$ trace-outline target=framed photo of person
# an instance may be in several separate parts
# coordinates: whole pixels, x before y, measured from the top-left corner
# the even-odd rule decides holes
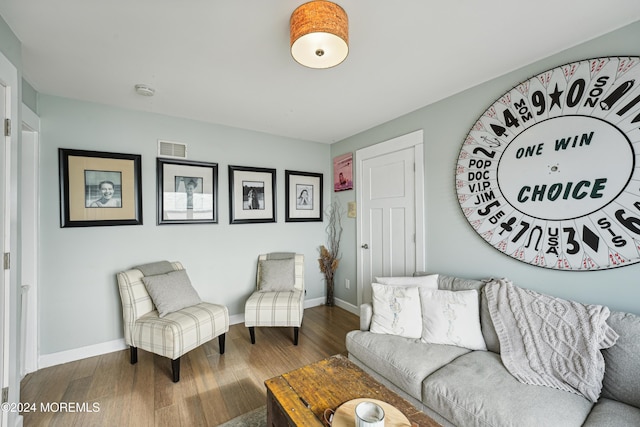
[[[229,166],[229,189],[230,211],[230,224],[276,222],[276,169],[235,166]]]
[[[218,223],[218,218],[218,167],[217,163],[213,163],[175,159],[157,158],[157,225],[177,224]]]
[[[353,189],[353,153],[347,153],[342,155],[338,156],[333,159],[334,187],[334,192],[349,190]]]
[[[302,222],[323,221],[323,175],[320,173],[314,173],[285,170],[285,191],[286,195],[285,210],[285,222]]]
[[[62,228],[73,227],[107,226],[120,225],[142,225],[142,217],[141,155],[67,149],[58,149],[59,162],[60,218]]]

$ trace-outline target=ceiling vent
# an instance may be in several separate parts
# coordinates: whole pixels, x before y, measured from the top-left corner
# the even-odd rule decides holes
[[[187,145],[183,143],[162,140],[158,140],[158,156],[160,157],[187,158]]]

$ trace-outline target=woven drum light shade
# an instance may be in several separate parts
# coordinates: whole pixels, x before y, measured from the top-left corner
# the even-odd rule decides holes
[[[298,63],[311,68],[329,68],[340,64],[348,54],[348,18],[346,12],[337,4],[327,1],[318,0],[303,4],[296,9],[291,16],[290,23],[290,43],[292,56]]]

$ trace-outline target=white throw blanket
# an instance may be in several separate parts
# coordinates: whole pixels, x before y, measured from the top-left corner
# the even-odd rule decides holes
[[[500,341],[501,357],[505,366],[514,377],[526,384],[546,386],[582,395],[594,402],[598,400],[602,387],[605,363],[600,350],[613,346],[618,338],[618,334],[605,323],[610,313],[607,307],[595,305],[584,305],[576,302],[559,299],[514,286],[508,279],[490,281],[485,288],[490,314]]]

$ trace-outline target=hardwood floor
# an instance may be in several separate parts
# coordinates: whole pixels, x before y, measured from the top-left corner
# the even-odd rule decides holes
[[[319,306],[305,310],[299,345],[293,346],[293,328],[256,328],[256,345],[251,345],[248,331],[243,324],[232,325],[226,337],[226,350],[224,356],[219,354],[218,339],[213,340],[182,357],[180,382],[172,383],[170,360],[139,350],[137,365],[129,364],[129,350],[120,351],[43,369],[26,376],[21,383],[21,402],[34,408],[36,412],[23,412],[25,427],[44,426],[215,426],[246,412],[264,405],[266,401],[265,380],[337,353],[346,354],[345,341],[346,332],[359,328],[359,317],[337,307]],[[61,408],[68,403],[76,407]]]

